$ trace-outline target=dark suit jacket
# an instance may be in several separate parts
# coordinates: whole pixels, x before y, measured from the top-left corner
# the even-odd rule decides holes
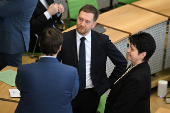
[[[30,41],[29,50],[31,53],[33,50],[37,39],[35,35],[36,33],[39,36],[45,29],[49,27],[53,27],[53,24],[56,28],[57,26],[55,22],[56,21],[60,21],[62,14],[60,14],[59,18],[57,15],[53,15],[52,18],[51,20],[51,17],[48,21],[45,15],[44,14],[45,10],[46,12],[47,10],[42,3],[38,0],[37,7],[36,5],[35,11],[34,11],[30,21],[30,31],[31,29],[30,34],[31,34],[30,39],[31,37]],[[49,6],[54,3],[54,0],[46,0]],[[35,52],[40,52],[40,49],[38,43],[36,46]]]
[[[109,37],[103,34],[99,33],[96,32],[92,30],[91,33],[91,66],[90,73],[93,84],[99,96],[100,96],[107,91],[115,80],[120,77],[125,70],[127,65],[127,62],[123,55],[121,53],[109,39]],[[58,58],[60,62],[62,59],[62,63],[70,65],[75,67],[78,68],[77,50],[76,35],[76,29],[72,30],[63,34],[64,40],[62,47],[62,49],[59,53],[57,58]],[[108,80],[106,73],[106,64],[107,56],[108,56],[116,67],[114,69],[111,75]]]
[[[38,1],[39,0],[16,0],[18,1],[12,0],[1,0],[0,3],[0,52],[6,53],[9,54],[13,54],[22,53],[26,51],[24,50],[28,51],[29,47],[30,35],[30,22],[29,24],[30,19]]]
[[[19,103],[15,112],[18,113],[72,113],[72,111],[71,100],[74,99],[78,92],[79,87],[79,83],[77,71],[74,67],[68,66],[64,64],[62,64],[55,58],[41,58],[38,62],[30,64],[25,65],[21,65],[18,69],[16,79],[16,85],[19,90],[20,90],[21,94],[20,102]]]
[[[51,17],[48,21],[45,15],[44,14],[45,10],[46,12],[47,10],[42,3],[38,0],[37,7],[36,5],[35,11],[34,11],[30,21],[31,34],[35,34],[39,35],[43,32],[45,28],[49,27],[53,27],[54,24],[56,27],[57,27],[55,23],[55,21],[60,21],[61,17],[62,14],[61,13],[59,17],[56,16],[58,15],[53,15],[51,20]],[[54,0],[46,0],[49,6],[53,3],[54,3]]]
[[[150,68],[148,64],[148,62],[143,62],[135,67],[127,74],[121,79],[113,86],[109,95],[107,99],[105,109],[105,113],[150,113],[150,99],[151,81],[151,77]]]

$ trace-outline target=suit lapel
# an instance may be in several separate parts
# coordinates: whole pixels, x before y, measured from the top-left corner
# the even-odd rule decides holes
[[[38,0],[37,8],[38,6],[40,10],[46,11],[47,10],[43,4],[39,1]],[[43,9],[42,10],[42,8],[43,8]]]
[[[52,0],[46,0],[49,6],[55,2]]]
[[[114,85],[113,84],[113,89],[119,85],[119,84],[124,82],[129,75],[129,73],[128,73],[123,77]]]
[[[69,37],[70,42],[69,40],[71,47],[71,52],[73,56],[74,61],[77,68],[78,68],[78,62],[77,49],[77,44],[76,40],[77,42],[76,37],[76,29],[74,29]]]
[[[95,65],[96,59],[98,55],[99,51],[98,53],[98,45],[96,36],[94,32],[93,31],[92,29],[91,32],[91,68],[92,70]]]

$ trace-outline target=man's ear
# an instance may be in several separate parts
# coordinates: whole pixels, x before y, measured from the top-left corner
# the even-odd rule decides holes
[[[97,23],[96,20],[93,24],[92,29],[94,28]]]
[[[61,50],[61,45],[58,50],[59,53]]]
[[[40,48],[40,43],[38,43],[38,44]]]

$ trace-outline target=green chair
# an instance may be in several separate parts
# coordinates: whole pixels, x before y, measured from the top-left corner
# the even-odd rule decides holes
[[[106,95],[104,94],[100,97],[100,101],[97,109],[97,113],[104,113],[106,101]]]
[[[130,4],[133,2],[140,1],[138,0],[118,0],[119,3]]]
[[[69,19],[68,19],[66,24],[66,28],[76,25],[76,19],[77,19],[80,8],[87,4],[90,4],[97,8],[99,11],[98,5],[96,0],[80,0],[82,1],[78,0],[67,0],[68,7],[69,13]]]

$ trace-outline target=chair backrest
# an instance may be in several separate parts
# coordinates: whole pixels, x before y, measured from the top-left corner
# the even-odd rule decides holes
[[[110,0],[97,0],[98,5],[99,9],[106,8],[110,6]]]
[[[69,12],[69,17],[73,19],[77,19],[79,10],[80,10],[80,8],[87,4],[91,4],[92,5],[98,9],[98,5],[96,0],[67,0]]]
[[[97,109],[97,113],[104,113],[106,101],[106,95],[104,94],[100,97],[100,101]]]

